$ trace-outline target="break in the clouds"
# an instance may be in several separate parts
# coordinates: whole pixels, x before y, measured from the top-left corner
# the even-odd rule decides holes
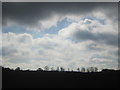
[[[94,20],[85,19],[85,20],[75,23],[73,23],[67,27],[62,29],[62,30],[59,31],[59,35],[60,35],[64,37],[73,39],[75,41],[83,41],[90,40],[95,41],[95,42],[104,44],[113,45],[117,46],[118,44],[118,33],[117,29],[115,32],[115,27],[111,25],[104,25],[99,22],[100,21]]]
[[[67,16],[73,16],[77,15],[80,19],[83,15],[86,16],[87,16],[91,14],[99,12],[103,12],[103,14],[104,14],[108,15],[106,16],[112,19],[116,19],[117,21],[116,13],[117,15],[117,3],[67,3],[63,2],[65,3],[3,3],[3,25],[7,25],[8,26],[12,24],[15,25],[19,25],[19,24],[24,27],[25,27],[30,30],[31,30],[32,27],[32,30],[40,30],[44,28],[48,28],[52,26],[55,26],[57,22],[61,20]],[[99,14],[101,13],[97,13]]]
[[[62,3],[3,3],[3,30],[2,37],[3,43],[2,50],[3,62],[3,66],[8,67],[15,68],[19,66],[23,69],[35,69],[46,66],[53,67],[62,66],[62,67],[74,69],[78,67],[85,67],[96,66],[101,69],[104,68],[110,68],[117,69],[118,65],[118,20],[118,3],[67,3]]]

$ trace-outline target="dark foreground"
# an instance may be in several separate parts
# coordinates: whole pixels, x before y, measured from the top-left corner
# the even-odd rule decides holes
[[[118,72],[120,72],[120,71],[107,70],[100,72],[88,73],[72,72],[61,72],[53,71],[55,72],[42,71],[36,72],[38,71],[15,71],[7,69],[3,69],[3,89],[8,88],[117,88],[118,86]]]

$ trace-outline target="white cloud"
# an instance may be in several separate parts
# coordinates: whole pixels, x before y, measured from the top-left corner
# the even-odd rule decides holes
[[[93,41],[89,41],[79,42],[76,43],[71,41],[71,40],[64,39],[56,35],[52,35],[52,37],[48,37],[50,36],[48,35],[43,36],[45,37],[33,39],[31,35],[26,33],[21,34],[9,33],[5,33],[7,34],[3,34],[3,65],[7,67],[15,68],[19,66],[23,69],[37,69],[38,67],[42,67],[42,68],[47,65],[50,67],[54,66],[52,67],[62,66],[66,68],[69,68],[74,69],[78,67],[83,67],[93,66],[91,65],[97,66],[100,62],[101,64],[101,57],[96,57],[92,59],[90,59],[94,54],[104,56],[107,51],[109,53],[105,56],[113,55],[110,57],[115,57],[112,59],[116,60],[116,58],[114,54],[110,54],[110,49],[112,53],[113,52],[111,48],[105,45],[102,47],[97,43]],[[102,59],[105,63],[99,65],[99,67],[109,67],[111,66],[106,63],[108,63],[108,59],[105,58],[107,57],[102,57],[105,59]],[[96,58],[100,59],[100,61],[96,62],[95,59]],[[101,52],[99,51],[100,49],[101,51]],[[116,68],[116,66],[113,67]],[[116,49],[115,51],[117,51]],[[93,61],[94,59],[94,63]],[[105,64],[107,65],[104,65]]]
[[[79,21],[81,22],[75,22],[68,26],[69,27],[64,28],[61,30],[60,30],[58,34],[60,34],[58,35],[64,38],[69,38],[74,40],[75,41],[79,41],[92,40],[96,42],[106,44],[113,45],[117,46],[118,42],[118,29],[115,25],[114,27],[111,23],[104,24],[106,25],[100,24],[102,23],[98,20],[94,20],[87,19],[83,20]]]
[[[40,67],[42,67],[42,68],[47,65],[51,67],[64,66],[62,67],[74,69],[78,67],[83,67],[96,66],[99,68],[117,68],[118,52],[117,42],[118,32],[118,28],[117,21],[113,21],[115,20],[115,15],[117,18],[117,14],[115,10],[114,16],[113,15],[114,19],[109,17],[109,16],[113,11],[108,8],[104,10],[105,9],[100,9],[100,7],[96,10],[94,12],[94,9],[90,10],[92,12],[88,12],[88,6],[87,8],[83,6],[85,10],[85,11],[76,7],[77,8],[73,8],[73,11],[65,12],[70,9],[69,8],[65,9],[65,11],[61,7],[57,9],[55,7],[53,11],[53,8],[46,10],[43,14],[42,11],[37,13],[35,17],[34,13],[29,12],[31,13],[26,20],[23,20],[24,16],[28,16],[28,13],[25,13],[16,15],[17,19],[14,17],[14,11],[12,15],[10,16],[14,19],[12,20],[8,20],[5,17],[6,23],[10,25],[8,26],[15,25],[19,25],[25,27],[26,30],[31,31],[38,31],[36,32],[43,30],[48,29],[53,26],[56,26],[58,22],[59,22],[64,19],[67,18],[68,22],[71,22],[72,24],[58,31],[58,34],[46,34],[43,36],[39,38],[33,38],[32,34],[27,33],[17,34],[13,33],[15,32],[3,33],[3,39],[2,37],[3,44],[2,49],[3,61],[3,65],[7,67],[15,68],[19,66],[23,69],[36,69]],[[9,13],[5,15],[9,15],[10,12],[5,13]],[[74,14],[74,10],[76,10],[75,12]],[[33,17],[34,15],[34,18],[30,18]],[[89,18],[91,17],[92,19]]]

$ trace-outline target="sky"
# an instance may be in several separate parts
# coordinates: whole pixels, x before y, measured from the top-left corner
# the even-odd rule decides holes
[[[55,68],[59,66],[60,67],[69,68],[74,70],[79,67],[97,67],[100,69],[106,68],[111,69],[118,69],[118,3],[114,2],[100,3],[90,2],[92,3],[73,2],[75,3],[65,2],[58,3],[48,2],[38,2],[40,3],[31,2],[17,3],[3,2],[2,5],[2,49],[2,53],[0,53],[2,56],[2,63],[4,67],[14,68],[19,67],[22,69],[36,69],[40,67],[43,68],[46,66],[53,67]]]

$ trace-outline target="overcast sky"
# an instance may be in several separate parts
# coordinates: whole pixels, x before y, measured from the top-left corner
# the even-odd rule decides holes
[[[2,10],[3,21],[2,38],[3,44],[2,48],[3,64],[6,67],[14,68],[19,67],[23,69],[36,69],[40,67],[42,68],[45,66],[54,67],[61,66],[65,68],[70,68],[75,70],[78,67],[87,67],[96,66],[101,69],[104,68],[108,68],[117,69],[118,65],[118,3],[79,3],[42,3],[27,3],[3,3]]]

